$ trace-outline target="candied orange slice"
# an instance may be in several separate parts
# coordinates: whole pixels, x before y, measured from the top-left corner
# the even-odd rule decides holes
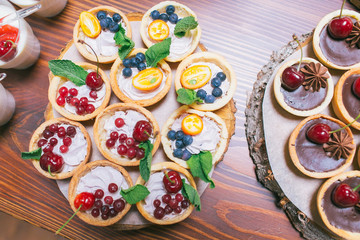
[[[139,72],[132,80],[132,83],[135,88],[140,90],[147,91],[155,89],[160,86],[161,83],[163,78],[163,73],[157,68],[149,68]]]
[[[92,38],[96,37],[100,34],[101,30],[101,27],[99,21],[92,13],[86,11],[82,11],[80,15],[80,25],[85,35]]]
[[[182,120],[182,124],[181,124],[183,132],[186,134],[191,135],[195,135],[200,134],[203,128],[203,123],[202,118],[195,114],[191,114],[187,116]]]
[[[210,80],[211,76],[211,70],[209,66],[203,65],[196,65],[189,68],[188,68],[182,73],[181,78],[181,83],[184,88],[191,89],[195,89],[199,88],[203,86]]]
[[[162,21],[164,20],[155,20],[149,25],[148,30],[149,37],[154,40],[160,41],[165,39],[168,37],[169,33],[169,28],[166,22]]]

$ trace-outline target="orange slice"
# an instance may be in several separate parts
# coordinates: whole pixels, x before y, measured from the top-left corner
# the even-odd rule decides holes
[[[187,116],[182,120],[182,129],[185,134],[191,135],[195,135],[200,134],[203,128],[203,123],[202,118],[195,114],[191,114]]]
[[[83,31],[87,36],[92,38],[96,37],[100,34],[101,30],[101,27],[99,21],[92,13],[86,11],[82,11],[80,15],[80,25]]]
[[[203,65],[196,65],[189,68],[188,68],[182,73],[181,78],[181,83],[184,88],[191,89],[195,89],[199,88],[203,86],[210,80],[211,76],[211,70],[209,66]]]
[[[149,68],[139,72],[132,80],[132,83],[135,88],[140,90],[147,91],[155,89],[160,86],[161,82],[162,82],[163,76],[162,72],[157,68]]]
[[[162,20],[155,20],[149,25],[148,30],[149,37],[154,40],[160,41],[165,39],[168,37],[169,33],[169,28],[167,24],[167,23]]]

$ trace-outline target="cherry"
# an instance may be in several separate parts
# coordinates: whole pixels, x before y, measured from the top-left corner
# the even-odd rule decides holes
[[[100,200],[96,200],[94,204],[95,207],[101,209],[102,205],[103,207],[103,202]],[[95,194],[95,198],[98,198],[96,196]]]
[[[39,162],[41,167],[44,171],[50,171],[51,173],[56,172],[60,172],[62,169],[64,165],[64,161],[62,157],[58,155],[51,153],[46,153],[42,155]]]
[[[156,208],[160,206],[161,205],[161,201],[159,199],[155,199],[153,202],[154,207]]]
[[[331,128],[326,124],[320,123],[318,123],[313,125],[307,130],[306,135],[309,140],[315,143],[320,144],[326,143],[329,141]]]
[[[352,89],[353,92],[356,97],[360,98],[360,77],[358,78],[353,82]]]
[[[115,119],[115,125],[117,128],[121,128],[125,123],[123,119],[122,118],[119,118]]]
[[[125,207],[125,201],[121,199],[118,199],[113,202],[113,208],[116,210],[114,211],[121,212]]]
[[[165,173],[163,178],[163,182],[166,190],[168,193],[176,193],[180,191],[181,189],[183,184],[180,176],[178,172],[174,171],[170,171],[166,173]]]
[[[16,45],[13,41],[9,40],[4,40],[0,41],[0,57],[2,61],[7,62],[13,59],[16,53]]]
[[[63,144],[66,146],[70,146],[72,143],[72,139],[70,137],[67,137],[63,138]]]
[[[54,133],[56,133],[58,130],[58,125],[56,124],[51,124],[48,129],[50,129],[48,130]]]
[[[282,86],[289,91],[293,91],[297,89],[297,88],[301,86],[305,78],[304,74],[296,69],[295,67],[291,66],[292,67],[288,67],[283,71],[281,80],[282,82]]]
[[[59,141],[55,138],[51,138],[49,141],[49,144],[53,146],[56,146],[58,142]]]
[[[75,208],[77,209],[81,206],[80,210],[83,211],[85,211],[90,209],[93,207],[95,200],[95,198],[93,194],[88,192],[83,192],[79,194],[75,197],[74,204]]]
[[[99,208],[94,208],[93,210],[92,208],[91,215],[96,218],[100,215],[100,211]]]
[[[87,76],[85,81],[87,86],[91,88],[93,90],[98,90],[102,87],[103,83],[103,79],[102,79],[101,75],[96,72],[90,72]]]
[[[69,150],[68,146],[64,145],[61,145],[59,149],[61,153],[67,153]]]
[[[91,92],[90,90],[89,96],[92,98],[96,100],[97,98],[97,92],[93,90]]]
[[[61,87],[59,90],[59,92],[60,96],[64,97],[68,96],[69,91],[68,90],[66,87]]]
[[[118,185],[114,183],[110,183],[108,187],[108,191],[111,193],[116,193],[114,192],[118,191]]]
[[[110,138],[110,140],[109,138],[106,142],[106,146],[109,148],[112,148],[115,144],[115,140],[114,140]]]
[[[113,198],[111,196],[107,196],[104,198],[104,202],[109,205],[111,205],[113,202]]]
[[[118,154],[122,156],[125,156],[128,150],[126,146],[122,144],[118,146],[117,149]]]
[[[134,158],[136,155],[136,148],[134,147],[129,147],[127,151],[127,157],[130,159]]]
[[[181,202],[181,206],[183,209],[187,209],[185,208],[189,207],[190,203],[189,200],[186,199]]]
[[[328,30],[330,35],[335,39],[343,39],[350,35],[351,32],[353,27],[353,23],[351,19],[348,17],[338,17],[340,18],[335,18],[330,21],[328,25]]]
[[[70,103],[70,105],[75,106],[73,107],[79,106],[79,99],[75,97],[73,98],[71,98]]]
[[[335,204],[339,207],[343,208],[355,206],[359,201],[359,194],[356,190],[360,185],[353,189],[347,184],[345,183],[340,183],[334,190],[332,195],[332,199]]]
[[[71,126],[69,126],[66,131],[66,133],[69,137],[73,138],[76,134],[76,130],[75,127]]]
[[[86,112],[90,114],[94,112],[95,110],[95,108],[93,104],[88,104],[86,107]]]
[[[60,106],[64,106],[65,104],[65,98],[61,96],[60,96],[56,99],[56,103]]]
[[[69,94],[74,97],[78,95],[78,90],[74,88],[72,88],[69,90]]]
[[[171,198],[172,197],[168,194],[166,194],[162,196],[162,199],[163,203],[168,204],[170,202]]]
[[[151,124],[147,121],[141,120],[137,122],[134,128],[133,134],[133,138],[138,141],[141,142],[147,141],[152,133],[152,128]]]
[[[45,139],[40,139],[37,144],[39,148],[40,147],[41,147],[45,145],[46,143],[47,145],[47,140]]]
[[[157,207],[154,211],[154,217],[157,219],[162,219],[164,217],[165,213],[165,212],[164,208],[160,207]]]
[[[98,199],[102,199],[104,195],[104,191],[101,189],[97,189],[95,192],[95,197]]]
[[[113,131],[113,132],[110,133],[110,138],[114,140],[117,140],[119,136],[118,132]]]

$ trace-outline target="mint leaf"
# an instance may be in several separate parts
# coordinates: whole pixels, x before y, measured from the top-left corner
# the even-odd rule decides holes
[[[174,31],[175,36],[180,37],[180,38],[184,36],[185,36],[186,32],[190,30],[195,29],[198,25],[198,23],[193,16],[189,16],[180,20],[176,25]]]
[[[158,62],[163,59],[167,57],[170,53],[171,38],[167,38],[161,42],[157,43],[152,46],[145,52],[146,62],[149,67],[156,67]]]
[[[122,197],[126,200],[127,203],[131,204],[135,204],[140,201],[145,199],[150,193],[146,186],[140,185],[142,184],[138,184],[128,189],[123,190],[122,188],[120,192],[120,193]]]
[[[144,156],[145,157],[140,160],[139,168],[141,177],[145,180],[145,182],[149,180],[151,168],[152,154],[153,144],[148,140],[139,144],[139,148],[140,148],[144,149],[145,153]]]
[[[40,158],[42,154],[42,149],[40,148],[37,149],[31,152],[22,152],[21,154],[21,158],[24,159],[31,159],[40,160]]]
[[[201,152],[198,154],[190,156],[192,157],[186,162],[189,167],[193,176],[198,177],[207,183],[210,183],[210,188],[214,188],[215,186],[214,182],[212,180],[208,175],[210,172],[212,168],[212,156],[210,152],[208,151],[204,151],[206,152]]]
[[[182,190],[181,188],[182,194],[186,199],[187,199],[196,207],[197,211],[201,211],[201,204],[200,197],[197,191],[190,185],[186,183],[184,179],[182,179],[183,185]]]
[[[55,76],[59,76],[64,77],[68,79],[73,82],[76,86],[81,86],[86,84],[85,80],[88,74],[88,72],[83,68],[77,65],[71,61],[69,60],[50,60],[48,63],[51,71]]]
[[[125,29],[119,24],[120,29],[119,31],[115,33],[114,38],[116,45],[120,45],[118,52],[119,57],[120,57],[123,61],[126,57],[132,50],[135,45],[135,44],[130,38],[126,36],[125,31]]]
[[[192,89],[180,88],[177,92],[178,98],[177,96],[177,101],[182,104],[189,105],[195,102],[203,103],[203,100],[196,96],[196,91],[195,91]]]

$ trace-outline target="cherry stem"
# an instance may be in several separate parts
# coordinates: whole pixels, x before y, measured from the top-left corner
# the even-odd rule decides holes
[[[93,48],[88,44],[84,41],[82,40],[78,40],[79,43],[87,45],[93,52],[96,57],[97,61],[97,78],[99,75],[99,60],[97,55]]]
[[[343,17],[342,16],[342,13],[344,6],[346,0],[343,0],[342,6],[341,9],[339,18]]]
[[[48,166],[48,170],[49,174],[53,177],[55,177],[52,173],[50,169],[51,168],[49,164]]]
[[[329,132],[330,134],[338,132],[350,126],[360,118],[360,112],[357,117],[351,122],[345,126],[339,129],[332,131]]]
[[[66,223],[61,226],[55,233],[55,235],[59,234],[60,232],[72,219],[80,210],[82,206],[82,203],[72,216],[68,219]]]
[[[143,132],[149,137],[151,137],[151,135],[146,131]]]
[[[354,192],[358,190],[359,187],[360,189],[360,184],[358,185],[354,188],[352,189]]]
[[[303,50],[301,45],[296,35],[294,33],[293,35],[293,39],[297,42],[299,46],[301,51],[301,55],[298,67],[297,66],[297,71],[299,72],[303,57]]]
[[[10,43],[11,43],[12,47],[16,46],[15,45],[15,43],[11,40],[6,40],[4,46],[7,47],[7,44]]]
[[[168,172],[166,171],[164,172],[166,177],[169,181],[171,184],[175,184],[175,181],[171,180],[169,176],[168,177]]]

